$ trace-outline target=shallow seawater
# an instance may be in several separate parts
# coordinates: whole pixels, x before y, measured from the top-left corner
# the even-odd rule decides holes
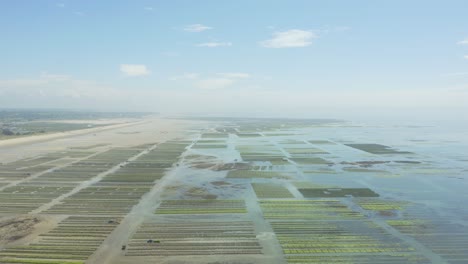
[[[229,171],[205,172],[189,167],[184,174],[200,173],[196,180],[210,192],[220,194],[219,190],[203,183],[210,181],[221,181],[228,182],[219,198],[228,197],[244,198],[248,206],[263,214],[250,216],[257,226],[270,225],[282,251],[285,261],[289,263],[324,263],[324,259],[354,263],[468,263],[468,210],[464,205],[468,200],[468,150],[468,130],[461,124],[446,126],[434,124],[399,124],[381,123],[343,123],[306,126],[263,130],[254,126],[247,129],[261,135],[244,134],[240,136],[231,133],[223,143],[227,147],[222,149],[195,149],[195,153],[216,156],[219,162],[230,163],[243,160],[249,162],[249,171],[272,172],[260,174],[246,173],[238,178],[224,177]],[[351,147],[352,144],[379,144],[391,150],[381,154]],[[346,207],[330,211],[327,207],[318,203],[330,199]],[[279,185],[285,187],[290,193],[281,198],[265,198],[274,196]],[[261,197],[256,197],[250,186],[254,182],[256,189],[261,188]],[[368,191],[376,193],[378,197],[367,197]],[[360,237],[345,243],[346,237]],[[288,206],[280,206],[287,201]],[[241,122],[238,129],[242,131]],[[365,225],[357,224],[364,221]]]

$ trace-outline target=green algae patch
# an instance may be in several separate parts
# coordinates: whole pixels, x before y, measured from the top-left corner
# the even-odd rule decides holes
[[[376,197],[380,196],[369,188],[299,188],[298,190],[302,193],[304,197],[308,198],[325,197],[345,197],[349,196],[358,197]]]
[[[401,151],[391,148],[391,147],[379,144],[344,144],[347,146],[364,151],[373,154],[413,154],[410,152],[405,151]]]

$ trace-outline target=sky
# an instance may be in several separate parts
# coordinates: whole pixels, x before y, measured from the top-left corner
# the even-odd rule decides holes
[[[468,1],[395,0],[391,1],[279,0],[236,1],[202,0],[141,1],[47,0],[0,0],[0,108],[61,108],[112,111],[154,111],[171,114],[194,114],[256,116],[327,117],[336,118],[365,115],[379,117],[401,116],[418,118],[453,117],[468,117]]]

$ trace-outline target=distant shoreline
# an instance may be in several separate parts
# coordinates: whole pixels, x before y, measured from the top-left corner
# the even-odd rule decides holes
[[[128,121],[117,123],[119,124],[108,125],[97,127],[80,129],[62,132],[55,132],[42,134],[38,135],[38,134],[19,136],[12,136],[15,138],[5,139],[0,138],[0,147],[10,146],[31,143],[37,142],[41,142],[58,139],[65,137],[86,134],[98,132],[132,125],[139,124],[145,122],[144,120],[137,120],[133,121]]]

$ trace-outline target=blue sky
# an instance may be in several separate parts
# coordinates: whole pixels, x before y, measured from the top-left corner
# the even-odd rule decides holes
[[[61,107],[112,110],[148,110],[172,113],[179,112],[233,114],[274,114],[281,113],[337,116],[341,114],[377,112],[393,113],[399,111],[450,113],[460,113],[468,108],[468,1],[190,1],[50,1],[2,0],[0,4],[0,29],[2,33],[0,44],[0,107]]]

